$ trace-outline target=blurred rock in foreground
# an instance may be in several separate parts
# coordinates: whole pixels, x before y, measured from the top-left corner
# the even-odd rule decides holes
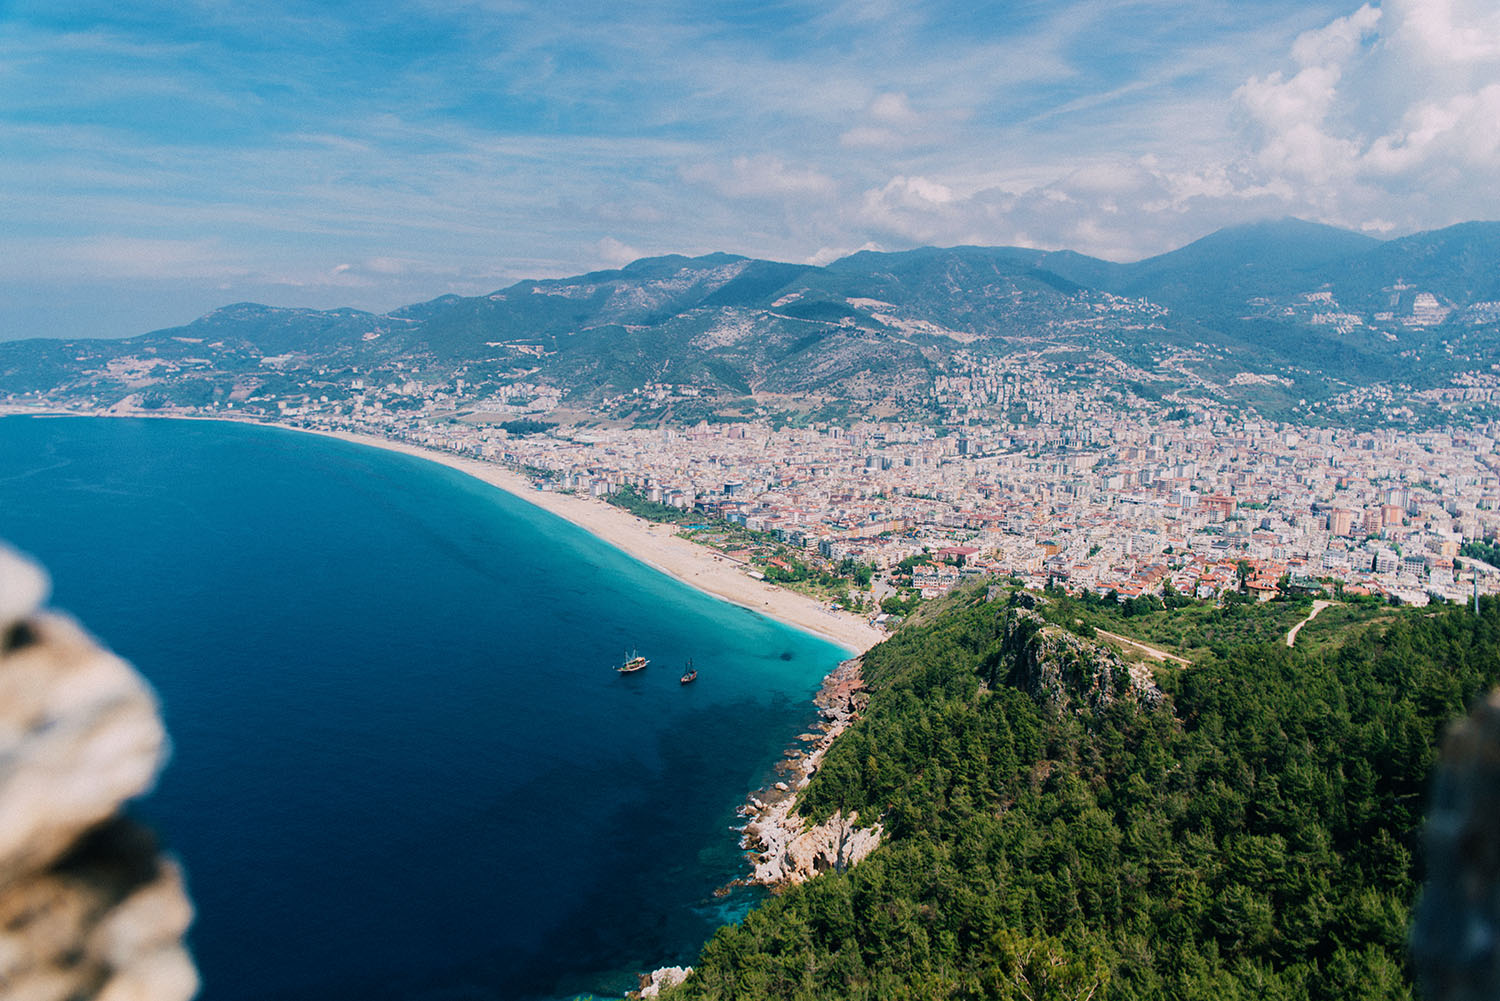
[[[150,832],[119,814],[123,803],[148,789],[165,757],[165,734],[152,692],[128,664],[102,649],[69,618],[40,610],[49,588],[42,571],[0,545],[0,998],[4,1001],[186,1001],[196,993],[199,979],[181,940],[193,916],[177,865],[160,855]]]
[[[1426,828],[1428,874],[1412,935],[1413,956],[1424,997],[1431,1001],[1492,1001],[1500,996],[1500,695],[1499,691],[1480,704],[1446,739]]]

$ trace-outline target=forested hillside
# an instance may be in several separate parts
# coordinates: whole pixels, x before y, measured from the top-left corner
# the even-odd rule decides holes
[[[1428,777],[1442,728],[1500,678],[1500,603],[1486,602],[1479,616],[1460,608],[1414,610],[1306,654],[1277,642],[1226,649],[1184,669],[1158,669],[1159,692],[1122,673],[1119,659],[1021,608],[1029,594],[986,600],[983,592],[960,596],[945,613],[903,631],[865,656],[866,676],[874,690],[866,716],[837,742],[803,797],[803,812],[819,820],[840,807],[883,818],[889,840],[855,869],[824,875],[774,898],[708,943],[691,979],[669,998],[1038,998],[1371,999],[1413,997],[1404,941],[1421,874],[1419,831]]]

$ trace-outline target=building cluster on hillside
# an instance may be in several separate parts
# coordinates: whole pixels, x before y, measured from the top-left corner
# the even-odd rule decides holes
[[[655,381],[542,434],[565,404],[563,391],[543,380],[472,384],[467,371],[434,384],[405,361],[351,377],[344,391],[327,396],[311,381],[254,393],[248,381],[226,397],[183,412],[260,415],[320,428],[353,430],[412,441],[527,469],[543,488],[606,496],[629,485],[651,502],[705,513],[774,537],[814,559],[891,567],[913,556],[939,554],[939,565],[917,569],[911,581],[926,594],[941,592],[967,575],[994,574],[1129,597],[1168,590],[1208,597],[1233,588],[1264,597],[1321,580],[1419,603],[1432,595],[1461,600],[1471,587],[1500,592],[1500,570],[1459,556],[1463,542],[1500,537],[1500,423],[1462,429],[1357,431],[1308,427],[1249,418],[1215,402],[1208,382],[1152,400],[1148,386],[1187,354],[1169,355],[1150,372],[1110,358],[1040,347],[1001,358],[959,350],[919,400],[922,419],[815,422],[803,428],[758,420],[644,428],[598,426],[617,405],[629,412],[698,398],[699,386]],[[1389,415],[1425,399],[1440,406],[1500,398],[1499,370],[1463,373],[1446,389],[1398,395],[1385,385],[1352,389],[1331,408]],[[154,380],[154,366],[134,357],[113,360],[117,373]],[[1326,311],[1337,306],[1330,293],[1305,294],[1295,308]],[[1261,382],[1280,392],[1285,380],[1242,372],[1229,382]],[[1102,305],[1118,312],[1143,308],[1124,299]]]

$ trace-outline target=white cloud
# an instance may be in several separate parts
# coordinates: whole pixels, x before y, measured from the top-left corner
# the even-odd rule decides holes
[[[958,221],[954,210],[960,198],[952,189],[941,183],[924,177],[897,175],[881,187],[866,191],[858,216],[865,224],[910,240],[921,242],[944,240],[953,232]]]
[[[245,273],[244,264],[231,260],[217,240],[200,240],[145,238],[110,234],[77,239],[51,239],[30,241],[30,253],[14,261],[13,272],[94,276],[150,278],[170,274],[199,278]]]
[[[1400,176],[1444,158],[1455,166],[1493,170],[1500,161],[1500,84],[1493,84],[1474,94],[1458,95],[1444,102],[1425,103],[1408,110],[1399,127],[1374,141],[1362,157],[1362,163],[1372,173]]]
[[[1492,0],[1387,0],[1383,5],[1366,4],[1284,42],[1281,66],[1265,65],[1232,90],[1237,129],[1217,138],[1212,127],[1200,130],[1190,116],[1172,119],[1183,139],[1175,144],[1169,128],[1132,156],[1116,136],[1115,148],[1057,147],[1031,163],[965,174],[934,158],[866,192],[855,215],[871,231],[914,242],[980,242],[1069,247],[1120,260],[1158,253],[1227,224],[1289,214],[1386,235],[1500,215],[1500,11]],[[1069,115],[1093,109],[1088,98],[1069,104]],[[873,147],[881,132],[845,137]],[[868,113],[862,128],[883,129]],[[1126,84],[1110,98],[1136,93]]]
[[[947,205],[955,200],[955,192],[945,185],[920,176],[896,176],[877,192],[867,193],[866,204],[876,203],[896,207],[925,209]]]
[[[897,131],[882,127],[861,125],[849,129],[840,135],[840,142],[842,146],[850,148],[891,148],[903,144],[903,136]]]
[[[393,257],[375,257],[365,261],[365,267],[370,271],[379,275],[397,275],[411,270],[415,262]]]
[[[1379,9],[1366,5],[1354,13],[1298,37],[1289,52],[1296,71],[1252,77],[1234,93],[1250,124],[1251,159],[1264,185],[1284,182],[1297,190],[1302,201],[1349,225],[1362,225],[1405,201],[1409,210],[1396,226],[1439,225],[1459,219],[1500,214],[1495,194],[1500,182],[1500,8],[1460,0],[1389,0]]]
[[[648,256],[635,247],[627,244],[612,237],[604,237],[595,245],[600,259],[611,265],[621,266],[642,258]]]
[[[962,194],[945,184],[922,176],[897,175],[880,187],[867,190],[857,211],[857,219],[862,227],[892,237],[895,243],[946,244],[989,242],[999,231],[996,207],[1001,206],[1000,217],[1012,201],[1008,196],[993,197],[992,193]]]
[[[386,284],[399,277],[419,274],[430,279],[438,276],[435,271],[419,262],[396,257],[378,256],[365,259],[357,263],[339,263],[322,275],[304,275],[295,270],[280,269],[277,280],[296,286],[321,285],[338,288],[353,289],[370,289]]]
[[[779,156],[767,154],[734,157],[728,165],[702,163],[682,169],[684,180],[707,185],[722,195],[733,198],[791,198],[829,195],[837,187],[832,178],[816,169],[791,167]]]
[[[823,247],[805,259],[803,263],[820,267],[858,252],[867,251],[879,252],[886,249],[874,242],[868,241],[857,247]]]
[[[921,118],[913,109],[906,94],[901,92],[879,94],[870,104],[869,115],[877,120],[901,127],[908,127],[919,122]]]
[[[1366,3],[1351,15],[1337,19],[1323,28],[1305,32],[1297,38],[1292,47],[1291,57],[1301,66],[1310,67],[1342,64],[1358,51],[1365,38],[1375,30],[1382,16],[1382,11]]]
[[[891,91],[877,94],[861,112],[863,121],[845,130],[839,137],[841,145],[847,148],[895,149],[933,142],[941,138],[943,125],[962,116],[962,110],[951,108],[939,115],[925,115],[916,110],[905,92]]]
[[[1367,4],[1348,17],[1337,19],[1326,27],[1303,33],[1293,43],[1291,57],[1299,68],[1290,78],[1279,72],[1250,79],[1235,92],[1235,99],[1247,111],[1261,138],[1256,156],[1261,165],[1272,172],[1288,173],[1308,181],[1325,182],[1347,175],[1359,151],[1354,141],[1330,134],[1328,118],[1341,96],[1339,86],[1348,62],[1358,54],[1365,39],[1375,32],[1383,12]]]
[[[1392,11],[1398,25],[1391,33],[1393,43],[1403,52],[1435,64],[1466,64],[1492,62],[1500,58],[1500,9],[1488,0],[1387,0],[1386,6]]]

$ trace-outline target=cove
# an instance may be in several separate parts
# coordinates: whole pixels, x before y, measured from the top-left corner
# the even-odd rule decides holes
[[[132,808],[183,862],[198,915],[190,940],[210,1001],[365,999],[545,999],[624,992],[642,969],[690,961],[711,931],[755,902],[752,890],[717,899],[711,891],[743,873],[733,814],[747,792],[767,782],[783,749],[815,719],[810,695],[843,654],[833,645],[685,587],[547,513],[460,473],[417,458],[294,432],[211,421],[0,418],[0,536],[46,565],[54,580],[54,602],[135,665],[156,687],[175,750],[156,790]],[[647,670],[622,678],[611,669],[632,649],[653,659]],[[687,658],[701,671],[693,686],[677,683]]]

